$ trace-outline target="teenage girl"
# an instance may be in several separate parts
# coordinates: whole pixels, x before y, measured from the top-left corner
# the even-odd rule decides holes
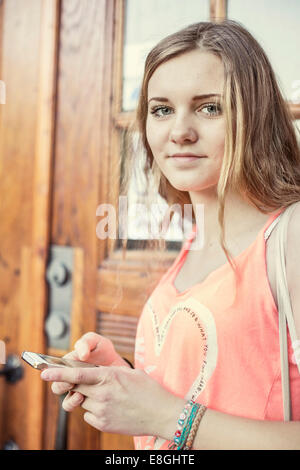
[[[158,284],[144,307],[137,329],[134,369],[119,356],[110,340],[90,331],[79,339],[68,356],[103,366],[97,369],[53,369],[42,372],[42,379],[53,381],[52,390],[57,394],[69,392],[63,403],[64,410],[71,411],[80,404],[85,411],[84,420],[100,431],[134,435],[136,449],[300,449],[300,341],[293,344],[288,336],[292,414],[293,421],[285,422],[283,417],[275,271],[274,235],[279,214],[293,203],[294,207],[289,224],[286,257],[287,278],[298,339],[300,332],[300,154],[291,118],[266,55],[254,38],[238,23],[228,20],[221,23],[205,22],[194,24],[162,40],[147,56],[137,115],[140,134],[147,156],[148,167],[160,176],[159,192],[169,203],[192,204],[195,215],[197,204],[204,206],[203,244],[197,245],[197,222],[175,261]]]

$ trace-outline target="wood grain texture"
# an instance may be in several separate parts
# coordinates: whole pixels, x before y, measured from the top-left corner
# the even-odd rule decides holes
[[[71,350],[73,350],[75,342],[86,332],[84,313],[84,290],[84,251],[80,248],[74,248],[73,271],[72,279],[73,285],[73,290],[71,316]],[[68,418],[68,428],[67,449],[77,449],[89,447],[96,449],[100,447],[100,433],[87,424],[83,418],[84,411],[79,407],[71,413]]]
[[[289,102],[286,104],[288,104],[290,111],[292,115],[293,119],[300,119],[300,104],[298,104]]]
[[[32,223],[31,256],[28,276],[30,285],[25,302],[28,314],[27,321],[22,323],[26,332],[22,337],[24,342],[30,338],[31,350],[44,352],[46,348],[44,325],[47,309],[47,286],[45,280],[45,274],[47,262],[50,230],[51,183],[52,177],[52,146],[54,122],[57,48],[57,41],[59,10],[59,1],[45,0],[41,6],[39,62],[38,95],[37,104],[37,123],[34,164],[33,191],[33,212]],[[43,443],[42,439],[44,423],[44,403],[45,385],[34,370],[30,383],[30,392],[27,397],[26,408],[26,440],[28,449],[42,449]]]
[[[120,186],[120,175],[122,152],[120,141],[120,130],[115,124],[116,117],[122,114],[123,67],[124,28],[124,22],[125,4],[124,0],[114,0],[114,9],[112,13],[113,22],[113,26],[111,38],[105,59],[109,66],[110,74],[105,92],[106,96],[111,96],[111,113],[105,119],[108,131],[104,137],[108,143],[107,149],[108,171],[108,176],[107,180],[103,182],[105,190],[101,195],[101,201],[111,204],[114,207],[118,218],[118,202]],[[112,239],[108,239],[101,243],[107,248],[105,253],[109,258],[115,249],[116,245],[116,240]],[[99,264],[103,261],[104,257],[100,253],[99,260]]]
[[[98,284],[96,305],[98,310],[115,314],[139,317],[144,304],[162,276],[174,261],[175,257],[174,253],[169,252],[161,253],[151,253],[151,251],[130,250],[126,254],[126,259],[122,260],[122,251],[115,251],[110,257],[103,261],[98,271]]]
[[[103,0],[63,0],[61,13],[59,73],[55,149],[56,162],[53,185],[53,210],[52,243],[59,245],[67,245],[82,250],[84,256],[78,255],[77,272],[75,279],[75,293],[77,305],[72,309],[72,343],[87,331],[95,331],[96,323],[96,308],[97,268],[99,251],[104,258],[106,248],[96,237],[96,209],[107,193],[109,164],[108,154],[110,103],[109,86],[110,64],[112,60],[110,46],[113,25],[112,16],[114,2]],[[100,447],[98,432],[82,420],[82,410],[78,409],[71,416],[69,426],[68,449],[96,449]]]
[[[1,203],[0,212],[2,223],[0,238],[1,246],[0,286],[1,296],[0,316],[3,320],[1,326],[0,337],[6,337],[8,353],[21,354],[23,349],[33,349],[41,351],[45,349],[43,326],[46,304],[46,288],[44,278],[48,239],[50,170],[51,166],[51,140],[53,109],[53,73],[55,66],[54,54],[56,29],[56,1],[47,0],[42,3],[38,0],[29,0],[26,4],[20,0],[14,0],[3,3],[3,22],[1,78],[5,81],[7,90],[6,103],[1,113],[0,138]],[[24,379],[13,386],[7,385],[6,390],[4,428],[1,438],[2,442],[10,438],[15,440],[21,449],[40,449],[42,444],[43,406],[44,387],[37,372],[26,367]]]
[[[0,380],[0,447],[3,447],[4,441],[5,430],[4,429],[5,423],[4,419],[5,399],[5,395],[6,385],[4,380]],[[4,8],[3,1],[0,4],[0,79],[3,79],[2,66],[3,35]],[[2,303],[1,301],[0,314],[0,340],[4,341],[4,335],[3,337],[4,329],[4,319],[2,314]],[[1,137],[3,136],[2,132],[3,122],[3,105],[0,104],[0,133]],[[3,164],[3,158],[0,154],[0,176],[3,177],[1,169]],[[2,149],[0,142],[0,147],[2,151]],[[0,181],[0,188],[1,186],[1,179]],[[1,205],[0,201],[0,207],[2,211]],[[0,291],[2,295],[2,292],[0,287]],[[0,213],[3,214],[3,212]]]
[[[45,412],[44,417],[43,440],[43,450],[55,450],[55,443],[57,428],[58,417],[60,408],[60,402],[59,397],[52,392],[51,387],[51,383],[46,382],[46,386],[44,402],[44,408]],[[60,350],[53,348],[48,348],[47,353],[48,355],[61,357],[67,354],[68,350]]]
[[[210,0],[210,20],[216,22],[220,22],[227,17],[227,0]]]
[[[109,339],[112,341],[116,349],[121,356],[126,355],[132,357],[129,360],[133,361],[135,340],[138,318],[132,316],[120,315],[104,312],[97,312],[97,323],[96,332]]]

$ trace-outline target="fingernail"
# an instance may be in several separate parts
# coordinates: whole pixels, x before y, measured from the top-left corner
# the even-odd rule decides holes
[[[86,356],[87,352],[86,348],[85,347],[81,347],[78,352],[79,358],[82,359]]]
[[[74,395],[72,399],[73,403],[78,404],[82,402],[84,398],[82,395],[76,395],[75,397]]]
[[[41,374],[41,378],[46,380],[50,378],[50,372],[47,370],[43,370]]]

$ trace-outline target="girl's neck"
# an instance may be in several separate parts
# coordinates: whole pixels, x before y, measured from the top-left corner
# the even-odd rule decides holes
[[[224,215],[225,225],[225,234],[226,240],[230,240],[238,238],[250,231],[258,231],[266,222],[272,213],[264,214],[238,194],[234,193],[229,193],[226,198]],[[198,233],[202,234],[204,238],[202,245],[204,249],[219,244],[221,230],[218,219],[218,202],[216,188],[205,191],[197,192],[189,192],[195,215],[198,229]]]

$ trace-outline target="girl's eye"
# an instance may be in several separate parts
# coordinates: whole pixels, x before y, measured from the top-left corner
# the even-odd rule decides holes
[[[205,114],[212,116],[216,116],[220,114],[221,112],[221,108],[220,104],[216,103],[209,103],[211,104],[207,104],[200,108],[201,112],[202,111],[206,109],[208,111],[204,111],[204,115]]]
[[[153,108],[150,110],[151,114],[152,114],[157,117],[161,117],[166,116],[170,114],[172,110],[167,106],[157,106]]]
[[[200,107],[199,110],[208,116],[217,116],[221,114],[221,107],[219,103],[209,103]],[[161,105],[160,106],[156,106],[152,108],[151,107],[150,113],[155,116],[155,117],[160,118],[170,115],[173,111],[169,106],[165,106]]]

